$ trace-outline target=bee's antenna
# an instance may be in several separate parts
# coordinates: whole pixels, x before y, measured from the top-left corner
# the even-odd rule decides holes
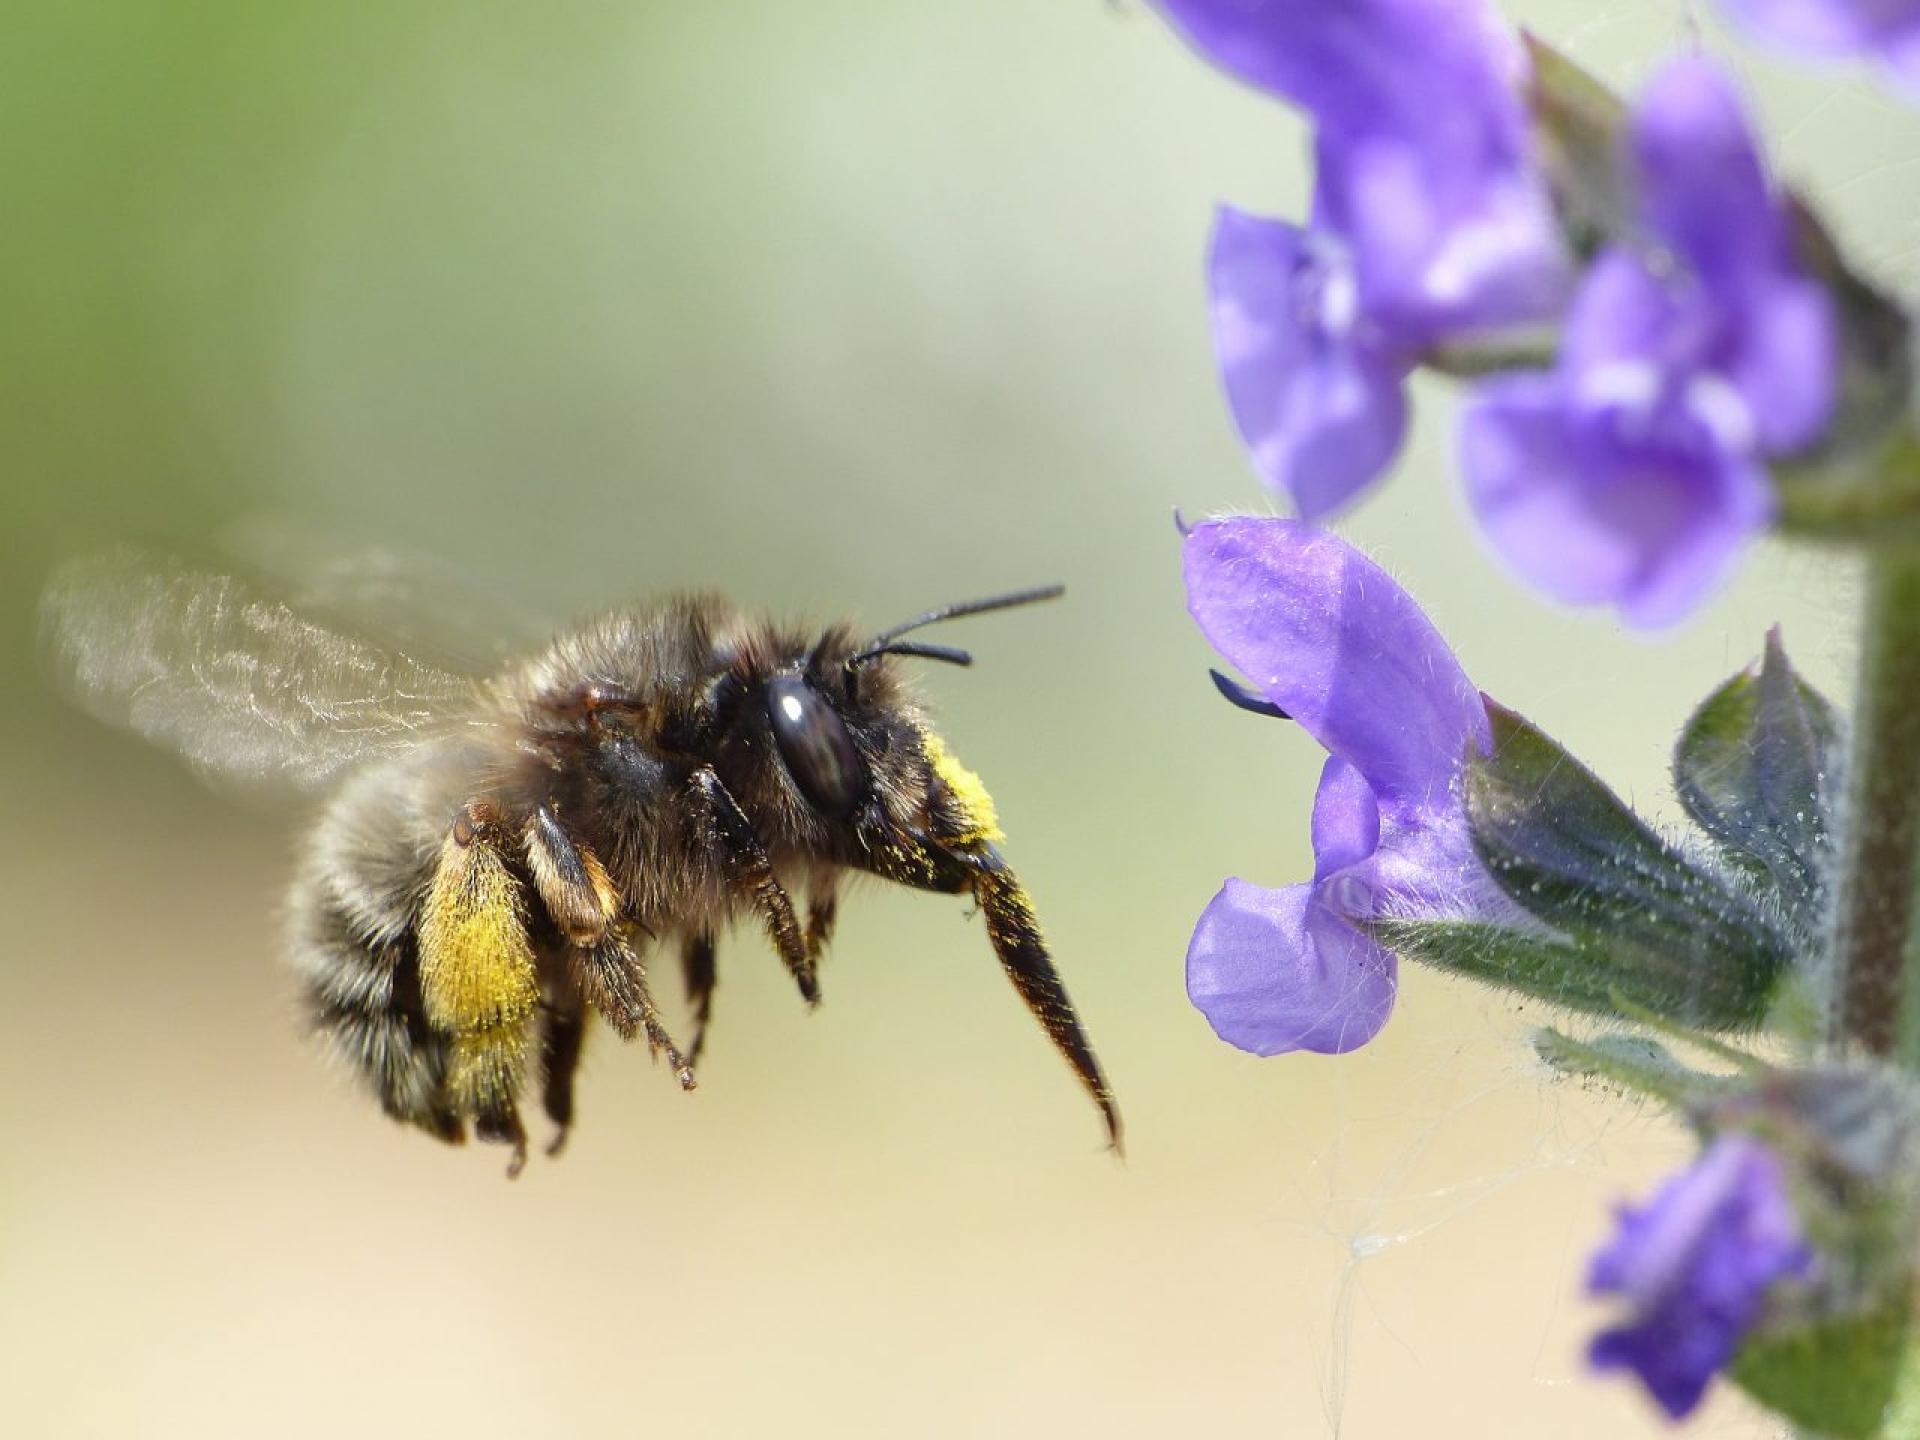
[[[934,660],[961,666],[971,666],[974,657],[967,651],[942,645],[913,642],[900,642],[871,646],[850,658],[847,665],[854,666],[882,655],[896,655]]]
[[[988,598],[957,603],[933,610],[883,631],[870,642],[868,648],[870,652],[902,635],[931,624],[981,613],[1019,606],[1057,598],[1065,592],[1065,585],[1056,584],[1011,592]]]
[[[888,654],[935,660],[964,666],[972,664],[972,655],[956,648],[919,642],[895,643],[900,636],[929,625],[952,619],[1054,599],[1065,593],[1065,585],[1055,584],[1016,591],[977,600],[960,602],[933,610],[883,631],[846,662],[850,669],[878,656]]]

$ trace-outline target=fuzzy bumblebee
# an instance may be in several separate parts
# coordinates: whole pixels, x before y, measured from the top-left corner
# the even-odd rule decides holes
[[[862,642],[848,625],[806,635],[745,616],[712,594],[614,612],[560,636],[537,657],[473,679],[331,628],[228,577],[157,566],[124,553],[73,564],[50,587],[43,607],[49,655],[72,695],[94,713],[169,745],[214,778],[286,783],[327,796],[292,890],[290,947],[315,1029],[364,1080],[387,1114],[456,1144],[469,1132],[510,1147],[517,1174],[528,1148],[520,1104],[536,1083],[557,1152],[574,1120],[574,1078],[591,1014],[661,1055],[690,1091],[712,1014],[717,937],[737,920],[760,928],[810,1005],[843,876],[862,871],[914,888],[975,897],[1004,970],[1095,1101],[1116,1147],[1121,1130],[1112,1095],[1050,958],[1027,893],[999,853],[1000,830],[985,786],[947,750],[903,685],[903,658],[969,662],[965,652],[901,638],[926,623],[1052,597],[1054,588],[937,610]],[[693,1017],[689,1044],[671,1038],[649,985],[647,957],[677,950]]]

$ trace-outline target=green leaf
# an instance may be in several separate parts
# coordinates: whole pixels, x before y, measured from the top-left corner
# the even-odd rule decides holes
[[[1894,1296],[1869,1313],[1828,1320],[1778,1334],[1760,1333],[1743,1346],[1730,1370],[1731,1378],[1754,1398],[1812,1435],[1838,1440],[1869,1440],[1884,1433],[1882,1425],[1907,1356],[1909,1307],[1904,1296]]]
[[[1689,815],[1714,840],[1729,861],[1771,884],[1792,915],[1817,915],[1832,833],[1831,818],[1837,771],[1843,757],[1838,721],[1830,705],[1793,670],[1784,652],[1777,627],[1769,632],[1759,672],[1743,671],[1720,686],[1690,717],[1676,747],[1672,769],[1678,797]]]
[[[1615,993],[1671,1021],[1703,1029],[1743,1029],[1759,1025],[1790,954],[1787,940],[1745,890],[1695,863],[1652,831],[1596,777],[1549,737],[1512,712],[1488,701],[1494,741],[1492,755],[1470,757],[1466,777],[1466,807],[1475,850],[1490,875],[1514,902],[1553,929],[1595,974],[1563,982],[1561,1004],[1613,1013],[1590,998]]]

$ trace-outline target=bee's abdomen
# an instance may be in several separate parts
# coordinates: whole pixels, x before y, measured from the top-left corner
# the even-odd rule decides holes
[[[332,1053],[365,1082],[388,1114],[450,1140],[462,1138],[462,1126],[446,1093],[448,1041],[428,1024],[421,999],[414,924],[430,861],[424,858],[404,775],[383,769],[356,780],[339,796],[316,827],[291,899],[290,957],[303,982],[308,1021]]]

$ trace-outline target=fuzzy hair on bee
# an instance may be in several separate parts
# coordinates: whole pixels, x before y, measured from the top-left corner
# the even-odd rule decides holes
[[[291,892],[288,947],[313,1029],[391,1117],[453,1144],[472,1135],[508,1146],[517,1175],[529,1148],[522,1108],[536,1092],[557,1154],[575,1122],[574,1079],[592,1018],[647,1046],[690,1091],[712,1022],[719,939],[734,927],[758,930],[809,1005],[819,1003],[819,963],[832,932],[842,880],[861,873],[924,891],[973,897],[1002,968],[1097,1106],[1112,1146],[1122,1133],[1113,1096],[1052,961],[1027,892],[1001,855],[1001,829],[985,785],[953,756],[911,691],[905,666],[916,659],[968,665],[967,652],[905,637],[929,624],[1056,597],[1056,586],[945,607],[865,638],[848,623],[810,632],[746,615],[716,594],[683,595],[598,616],[488,675],[444,668],[326,624],[244,582],[119,552],[73,563],[43,597],[44,648],[66,692],[92,713],[168,745],[214,780],[302,791],[322,798]],[[648,961],[676,957],[692,1020],[686,1044],[674,1039],[653,993]]]

